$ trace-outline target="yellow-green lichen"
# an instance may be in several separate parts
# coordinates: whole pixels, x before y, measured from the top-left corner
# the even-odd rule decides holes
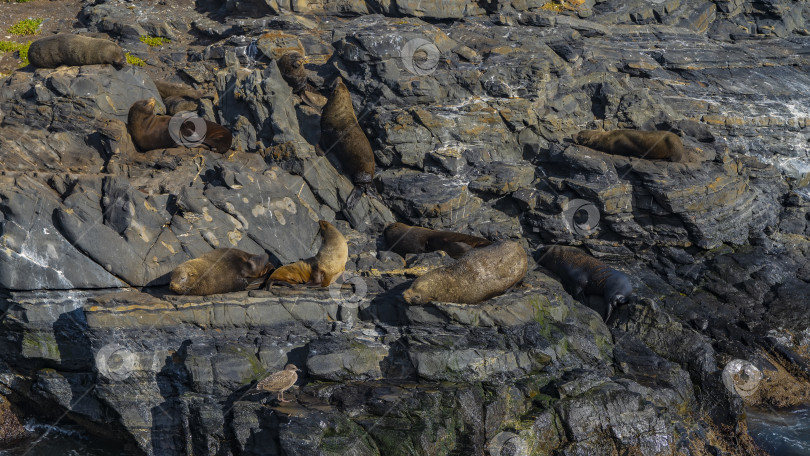
[[[162,37],[155,37],[146,35],[148,36],[140,36],[140,41],[146,44],[151,47],[161,46],[172,41],[168,38]]]
[[[136,56],[131,55],[130,53],[126,53],[126,58],[127,62],[129,65],[140,66],[145,66],[145,61],[142,59]]]
[[[34,35],[39,33],[39,28],[43,20],[41,17],[36,19],[25,19],[18,22],[11,26],[8,30],[9,33],[13,35],[25,36],[30,35]]]

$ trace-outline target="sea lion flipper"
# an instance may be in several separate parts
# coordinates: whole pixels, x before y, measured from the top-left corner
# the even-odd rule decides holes
[[[302,101],[309,106],[314,108],[318,110],[322,110],[326,102],[326,98],[319,94],[310,91],[305,89],[301,94]]]

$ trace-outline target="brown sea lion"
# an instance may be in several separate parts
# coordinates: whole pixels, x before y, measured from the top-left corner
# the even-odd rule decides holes
[[[323,241],[318,253],[313,257],[280,267],[271,274],[268,283],[277,282],[285,282],[291,284],[308,284],[316,286],[326,287],[333,283],[336,278],[344,272],[346,263],[348,259],[348,245],[344,236],[333,226],[325,220],[319,220],[320,231]]]
[[[575,137],[575,143],[610,154],[628,156],[649,159],[665,159],[673,162],[684,163],[691,161],[690,155],[686,153],[681,139],[674,133],[667,131],[616,130],[610,131],[582,130]]]
[[[171,273],[170,289],[176,293],[184,295],[208,295],[253,289],[259,287],[272,267],[267,253],[252,255],[244,251],[233,248],[217,248],[197,258],[184,262]]]
[[[204,93],[185,84],[167,81],[165,80],[153,80],[154,83],[162,99],[174,96],[193,99],[197,100],[206,97]]]
[[[140,100],[132,105],[128,114],[127,128],[135,144],[140,150],[145,151],[181,146],[194,147],[205,146],[220,153],[224,153],[229,149],[232,142],[232,135],[230,131],[221,125],[196,117],[181,123],[173,136],[170,130],[172,116],[154,114],[156,101],[153,97],[148,100]],[[197,131],[198,125],[201,131]]]
[[[336,86],[323,109],[320,123],[321,127],[320,147],[322,151],[327,152],[333,149],[342,166],[344,172],[349,175],[355,188],[351,195],[347,198],[346,206],[350,208],[355,204],[362,192],[376,196],[376,191],[373,185],[373,179],[375,171],[375,158],[369,142],[358,122],[354,112],[351,97],[341,78],[337,78]]]
[[[168,115],[174,115],[180,112],[185,111],[196,112],[199,107],[199,100],[206,96],[202,91],[198,91],[187,85],[163,80],[155,80],[154,82],[163,101]]]
[[[119,45],[109,40],[76,35],[67,32],[35,40],[30,46],[28,52],[28,58],[31,65],[40,68],[55,68],[62,65],[77,66],[99,64],[112,64],[119,70],[126,65],[125,53]]]
[[[469,251],[454,263],[428,272],[415,280],[408,289],[403,292],[403,298],[410,304],[423,304],[433,301],[467,304],[475,304],[499,295],[522,280],[526,274],[528,265],[526,252],[519,243],[511,241],[501,241],[485,247],[476,248]]]
[[[480,237],[449,231],[442,231],[407,225],[403,223],[397,222],[387,226],[384,231],[385,240],[393,251],[404,257],[408,253],[424,253],[439,250],[445,251],[450,256],[457,259],[471,249],[491,245],[491,241]]]
[[[181,112],[197,112],[199,108],[199,101],[184,97],[176,96],[169,96],[162,99],[166,109],[166,113],[171,116],[175,115]]]
[[[309,83],[309,74],[305,67],[306,58],[298,52],[293,51],[285,54],[277,60],[277,64],[284,80],[289,84],[294,94],[299,95],[304,103],[318,110],[323,108],[327,100],[314,89]]]
[[[277,60],[277,64],[284,80],[289,84],[294,94],[301,94],[307,89],[308,74],[304,64],[304,57],[298,52],[293,51],[285,54]]]
[[[596,308],[606,322],[609,318],[616,306],[629,302],[633,289],[628,276],[624,273],[613,268],[575,247],[561,246],[547,246],[540,249],[540,258],[539,263],[559,276],[566,289],[577,299],[584,298],[588,295],[597,295],[604,299],[605,308]]]

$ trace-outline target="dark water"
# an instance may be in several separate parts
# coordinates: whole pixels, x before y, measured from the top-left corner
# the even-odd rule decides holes
[[[130,456],[123,451],[121,446],[109,441],[101,441],[88,435],[78,428],[66,427],[55,427],[29,422],[25,427],[33,434],[30,438],[17,442],[10,447],[0,447],[0,456]]]
[[[776,456],[810,456],[810,406],[791,410],[747,409],[747,420],[750,434],[761,448]]]

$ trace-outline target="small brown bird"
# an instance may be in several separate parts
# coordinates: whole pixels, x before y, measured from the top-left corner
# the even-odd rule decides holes
[[[291,402],[283,399],[283,392],[287,390],[293,386],[299,377],[296,372],[301,371],[294,364],[287,364],[283,370],[269,375],[257,383],[255,389],[272,392],[277,392],[277,399],[281,402]]]

